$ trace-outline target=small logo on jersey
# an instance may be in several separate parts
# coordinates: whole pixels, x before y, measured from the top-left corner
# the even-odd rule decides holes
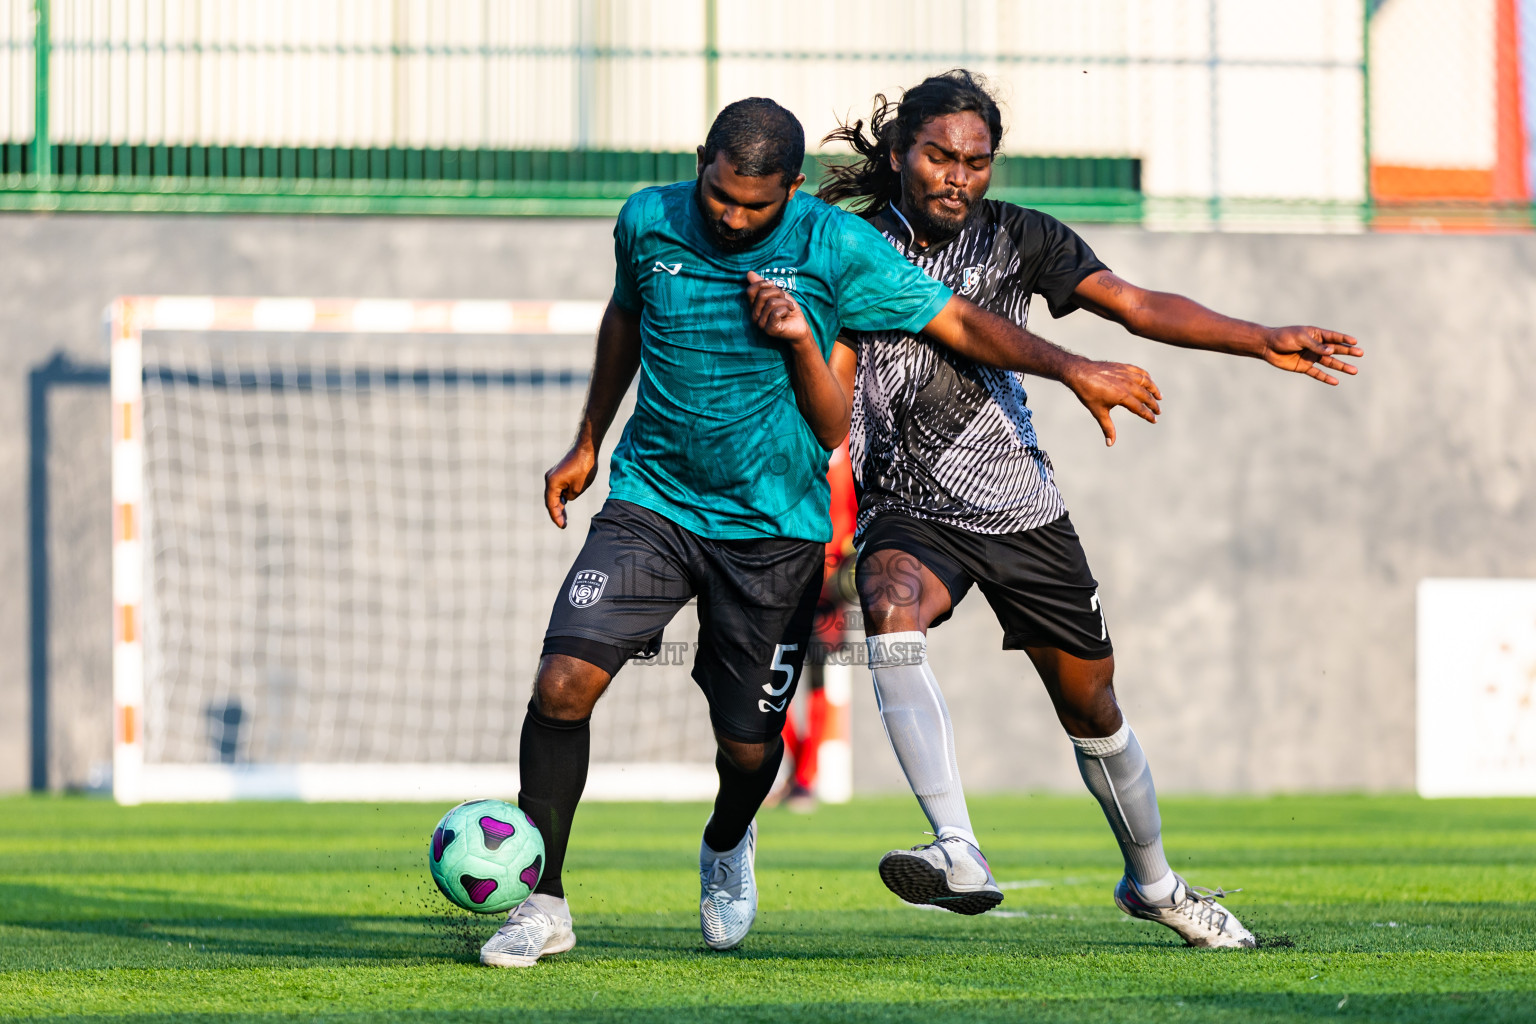
[[[788,702],[788,697],[776,704],[763,699],[759,699],[758,704],[760,712],[764,713],[775,712],[782,712]]]
[[[961,273],[961,284],[960,291],[962,295],[968,296],[973,294],[979,286],[982,280],[983,266],[975,265],[964,268]]]
[[[568,594],[570,604],[578,608],[588,607],[598,602],[602,595],[608,578],[605,573],[593,570],[580,570],[576,574]]]
[[[798,267],[790,266],[768,267],[758,272],[761,276],[785,291],[795,291],[797,284]]]
[[[665,271],[672,276],[676,276],[682,268],[683,264],[680,262],[672,264],[668,264],[658,261],[653,264],[652,273]]]

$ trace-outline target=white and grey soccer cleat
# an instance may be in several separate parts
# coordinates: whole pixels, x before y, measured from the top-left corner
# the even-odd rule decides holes
[[[480,957],[481,964],[499,967],[531,967],[542,957],[566,952],[576,945],[569,908],[565,899],[543,894],[534,894],[509,913],[507,921],[482,947]]]
[[[758,892],[755,879],[755,846],[757,826],[754,820],[743,838],[734,849],[722,853],[714,851],[701,841],[700,852],[700,924],[705,943],[713,950],[730,950],[743,941],[754,922],[758,904]]]
[[[1257,943],[1255,938],[1230,911],[1217,902],[1215,898],[1229,895],[1224,889],[1210,890],[1188,885],[1182,877],[1176,875],[1177,884],[1168,906],[1148,903],[1128,877],[1123,877],[1115,889],[1115,903],[1125,913],[1133,917],[1163,924],[1179,934],[1190,946],[1208,948],[1255,948]]]
[[[879,862],[879,872],[882,880],[891,891],[906,902],[921,905],[932,905],[964,915],[975,915],[987,912],[1003,901],[1003,895],[991,873],[989,865],[979,849],[959,836],[949,834],[929,844],[887,853]]]

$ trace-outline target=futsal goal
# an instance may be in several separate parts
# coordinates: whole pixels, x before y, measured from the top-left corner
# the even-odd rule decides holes
[[[517,793],[517,745],[550,606],[606,492],[606,461],[592,490],[571,505],[568,529],[556,530],[543,509],[543,472],[568,449],[582,407],[601,303],[335,300],[161,296],[120,298],[108,308],[113,413],[115,797],[122,803],[249,798],[450,800]],[[590,799],[706,799],[714,793],[713,744],[705,702],[690,678],[697,619],[689,608],[673,620],[658,658],[626,667],[594,714]],[[845,743],[831,758],[846,790]]]

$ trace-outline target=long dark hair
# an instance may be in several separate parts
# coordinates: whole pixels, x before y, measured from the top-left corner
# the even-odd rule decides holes
[[[850,164],[824,163],[825,175],[816,195],[831,204],[851,200],[850,207],[854,212],[869,212],[896,201],[901,195],[900,173],[890,168],[890,153],[906,154],[924,125],[936,117],[973,111],[988,124],[993,152],[997,152],[1003,133],[1001,112],[982,75],[958,68],[928,78],[915,87],[904,92],[899,103],[891,103],[883,93],[876,96],[869,124],[869,136],[864,134],[864,122],[843,123],[823,139],[823,143],[846,142],[861,158]]]

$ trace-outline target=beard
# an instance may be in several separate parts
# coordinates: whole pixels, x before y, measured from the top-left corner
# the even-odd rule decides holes
[[[915,229],[933,245],[949,241],[963,230],[975,207],[975,197],[962,191],[947,189],[927,193],[921,183],[909,180],[904,173],[902,185],[904,204],[904,210]],[[963,202],[963,209],[952,213],[934,205],[932,200],[953,198]]]
[[[782,204],[776,214],[766,223],[755,228],[733,229],[727,227],[720,221],[712,218],[702,202],[702,182],[696,179],[694,202],[707,228],[708,238],[725,253],[738,253],[751,248],[774,231],[782,221],[788,205],[787,201]]]

